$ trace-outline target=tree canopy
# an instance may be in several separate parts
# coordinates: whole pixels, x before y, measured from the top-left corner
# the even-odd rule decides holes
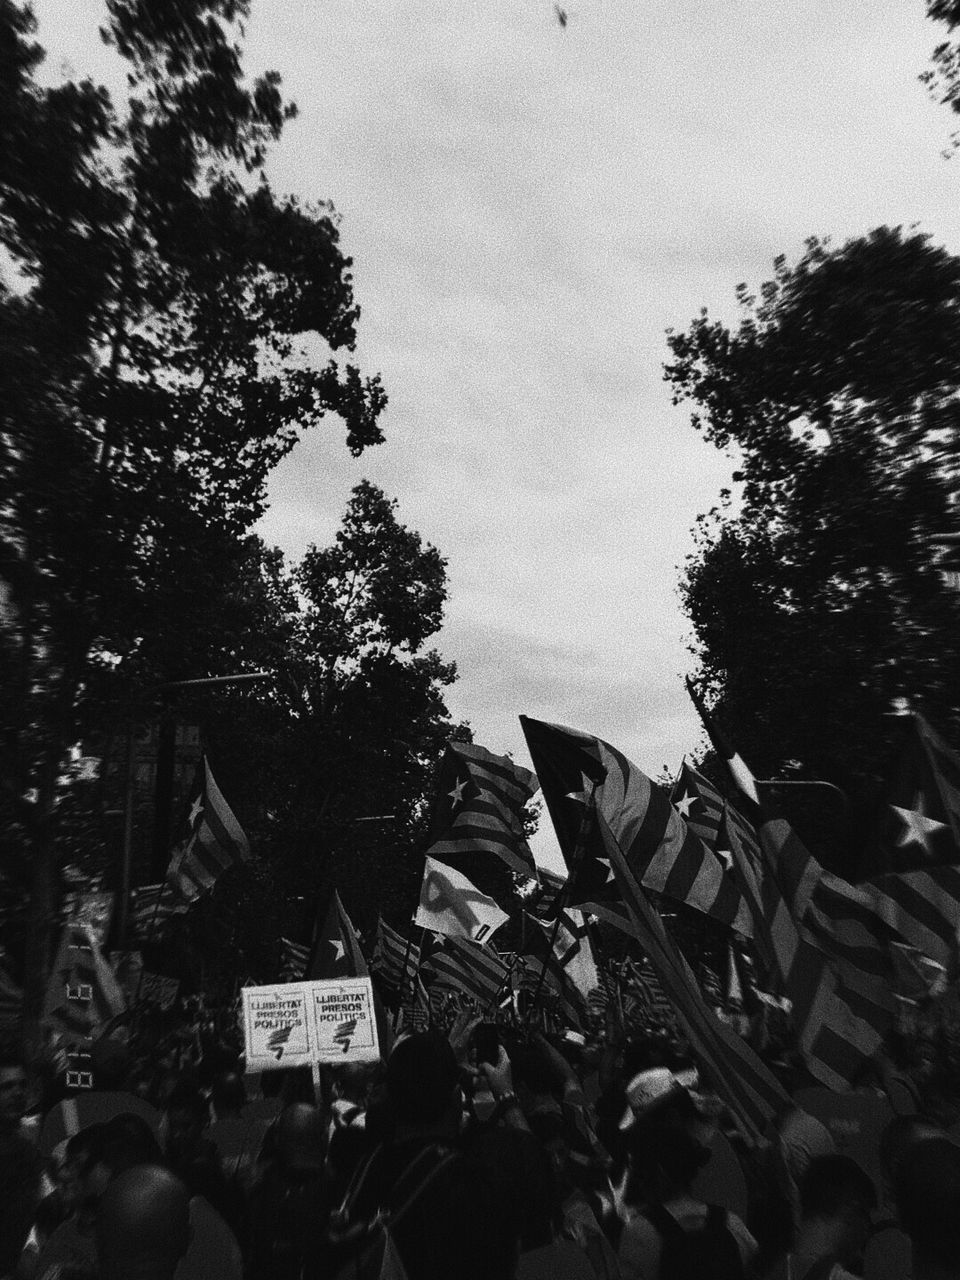
[[[263,175],[267,150],[293,114],[274,71],[250,82],[244,75],[242,41],[249,0],[108,0],[103,38],[126,64],[128,93],[121,103],[87,79],[44,89],[34,77],[43,55],[28,5],[0,0],[0,242],[6,255],[0,291],[0,651],[5,668],[1,768],[6,818],[30,853],[36,946],[43,948],[52,901],[56,779],[67,747],[83,728],[84,707],[107,686],[137,687],[183,673],[184,639],[216,598],[223,546],[248,530],[263,510],[267,476],[304,430],[335,413],[355,454],[380,441],[384,389],[350,362],[359,314],[333,208],[276,195]]]
[[[692,406],[694,426],[738,460],[738,491],[698,522],[696,549],[680,584],[702,676],[721,700],[723,716],[751,763],[766,776],[779,774],[790,760],[800,761],[811,775],[855,790],[873,776],[885,752],[884,714],[898,695],[935,709],[937,722],[960,717],[960,606],[936,568],[935,537],[955,529],[960,432],[960,261],[919,233],[884,227],[840,245],[811,238],[796,265],[777,259],[774,275],[755,296],[742,284],[737,291],[741,321],[732,329],[702,313],[684,333],[669,334],[672,359],[665,372],[676,402]]]

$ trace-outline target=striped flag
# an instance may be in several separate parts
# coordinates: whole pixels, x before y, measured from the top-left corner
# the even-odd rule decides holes
[[[906,942],[947,968],[956,960],[958,928],[960,924],[960,759],[919,714],[905,717],[903,735],[887,782],[882,817],[871,839],[866,859],[867,882],[859,885],[878,900],[878,909]]]
[[[671,803],[668,795],[612,746],[594,736],[520,716],[520,720],[564,856],[571,862],[585,807],[592,794],[598,815],[613,833],[633,873],[644,886],[702,912],[750,938],[754,924],[743,895],[717,855],[691,831]],[[594,835],[586,857],[576,871],[577,899],[604,900],[606,885],[614,880],[609,857]]]
[[[524,909],[541,919],[555,919],[558,907],[567,885],[567,876],[558,874],[544,867],[536,867],[537,883],[524,900]]]
[[[246,836],[219,789],[210,769],[208,760],[204,757],[198,773],[188,818],[189,828],[187,835],[174,852],[167,874],[167,881],[183,901],[190,904],[213,887],[219,875],[237,863],[250,860],[251,852]]]
[[[515,872],[530,878],[536,878],[535,864],[524,833],[524,808],[538,787],[535,776],[505,756],[498,756],[475,744],[460,742],[450,742],[441,765],[428,854],[448,865],[462,854],[485,852],[496,856]]]
[[[418,971],[420,964],[420,949],[397,931],[387,924],[382,918],[378,918],[375,946],[371,962],[371,967],[387,985],[396,988],[404,988],[404,978],[408,979]]]
[[[285,982],[298,982],[303,978],[310,955],[310,946],[296,943],[289,939],[280,937],[280,981]]]
[[[897,935],[884,913],[890,906],[878,891],[865,892],[824,871],[787,822],[777,817],[762,820],[759,831],[763,865],[761,884],[764,953],[772,958],[780,990],[791,1000],[794,1028],[808,1068],[819,1081],[834,1089],[846,1089],[879,1050],[895,1016],[890,945]],[[726,762],[752,813],[763,819],[754,779],[743,759],[722,735],[690,681],[687,686],[715,749]]]
[[[423,968],[433,973],[433,987],[444,987],[458,991],[474,1000],[483,1008],[494,1004],[505,987],[511,968],[489,947],[462,938],[450,936],[424,963]]]

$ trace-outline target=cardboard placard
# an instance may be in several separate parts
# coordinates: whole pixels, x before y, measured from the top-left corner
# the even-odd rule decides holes
[[[376,1060],[379,1056],[379,1050],[371,980],[367,977],[337,979],[312,983],[317,1060],[323,1062],[365,1061]]]
[[[345,978],[244,988],[241,994],[247,1072],[251,1072],[324,1063],[377,1060],[379,1053],[371,980],[367,978]]]

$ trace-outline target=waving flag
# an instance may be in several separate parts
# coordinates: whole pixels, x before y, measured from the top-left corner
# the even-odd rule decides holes
[[[597,815],[614,834],[634,874],[645,888],[664,894],[706,914],[750,937],[754,924],[741,892],[715,853],[691,831],[670,802],[667,793],[606,742],[591,735],[521,716],[520,719],[564,857],[571,860],[588,797],[594,797]],[[614,880],[608,852],[596,837],[583,864],[575,871],[579,899],[605,900],[603,889]]]
[[[450,742],[441,765],[428,854],[446,864],[456,862],[458,855],[485,852],[500,858],[512,871],[536,879],[536,872],[533,857],[526,840],[524,829],[524,807],[537,789],[537,781],[534,775],[505,756],[496,755],[475,744],[460,742]]]
[[[355,929],[343,905],[338,892],[334,891],[328,903],[327,909],[322,921],[317,927],[310,958],[303,976],[309,980],[316,980],[343,977],[368,977],[368,970]]]
[[[467,877],[454,869],[427,856],[418,908],[414,922],[421,927],[437,933],[486,942],[509,917],[494,900],[480,893]]]
[[[387,985],[396,988],[402,988],[419,969],[420,961],[420,949],[410,941],[386,923],[382,918],[378,918],[376,941],[371,963],[371,967]]]
[[[442,947],[435,951],[422,966],[434,974],[432,986],[449,988],[469,997],[483,1007],[491,1006],[505,988],[511,968],[489,947],[455,936],[448,936]]]
[[[167,882],[184,903],[193,903],[205,892],[211,889],[220,875],[235,864],[250,860],[251,852],[247,838],[215,781],[208,760],[204,757],[196,778],[188,819],[188,832],[173,854],[167,874]]]
[[[282,982],[296,982],[302,980],[310,955],[310,950],[309,946],[296,943],[284,937],[280,937],[280,977]]]

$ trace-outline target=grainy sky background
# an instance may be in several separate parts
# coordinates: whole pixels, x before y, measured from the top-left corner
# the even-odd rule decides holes
[[[437,646],[461,671],[447,701],[456,717],[470,720],[478,742],[528,762],[517,718],[519,712],[597,732],[654,775],[698,745],[700,732],[680,679],[691,663],[675,585],[695,517],[714,503],[732,465],[700,439],[662,381],[666,327],[684,328],[701,307],[732,321],[735,285],[768,279],[777,253],[796,258],[809,234],[851,237],[879,224],[916,224],[954,252],[960,251],[960,161],[941,158],[955,120],[917,83],[944,28],[925,21],[923,0],[572,0],[565,30],[546,0],[254,0],[248,43],[249,69],[276,68],[300,110],[267,168],[275,188],[336,205],[361,307],[359,362],[382,375],[391,401],[383,421],[388,442],[354,461],[336,425],[303,441],[275,475],[261,534],[293,557],[332,538],[354,483],[366,476],[399,500],[399,516],[449,559],[450,603]],[[50,79],[68,70],[118,83],[111,57],[97,45],[100,0],[36,0]]]

